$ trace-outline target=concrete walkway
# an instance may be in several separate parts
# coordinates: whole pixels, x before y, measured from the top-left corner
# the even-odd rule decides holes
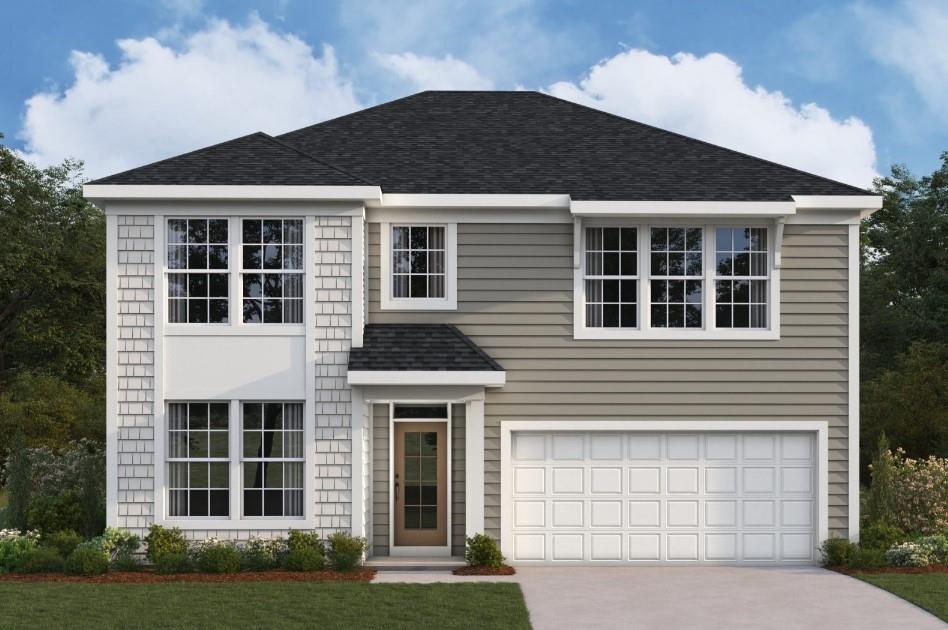
[[[893,628],[944,629],[948,626],[925,611],[889,593],[853,578],[817,568],[655,567],[620,568],[594,567],[556,568],[520,567],[516,577],[522,586],[534,630],[575,630],[582,628],[667,629],[828,629],[889,630]]]

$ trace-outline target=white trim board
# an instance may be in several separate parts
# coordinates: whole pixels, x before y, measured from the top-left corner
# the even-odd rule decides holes
[[[219,200],[249,200],[256,199],[279,200],[352,200],[365,201],[380,200],[382,196],[380,186],[298,186],[276,185],[116,185],[88,184],[83,186],[83,197],[92,200],[123,199],[172,199],[187,200],[210,199]]]
[[[513,517],[512,495],[509,491],[513,486],[511,455],[511,440],[513,432],[537,432],[544,433],[560,431],[589,432],[690,432],[696,433],[721,432],[811,432],[816,434],[817,462],[817,519],[816,534],[820,542],[829,536],[828,499],[829,495],[828,454],[828,422],[820,420],[801,420],[775,421],[753,420],[549,420],[544,422],[532,421],[509,421],[500,423],[501,475],[501,549],[505,556],[513,557],[511,526]]]
[[[575,216],[593,217],[622,216],[632,217],[641,216],[704,216],[727,217],[754,217],[763,218],[767,217],[788,216],[796,213],[796,206],[793,202],[701,201],[577,201],[573,200],[570,207],[571,213]]]
[[[791,195],[797,209],[813,209],[860,210],[877,210],[882,208],[883,196],[875,195]]]
[[[848,358],[847,364],[848,374],[848,398],[847,402],[848,416],[848,459],[847,463],[848,475],[848,531],[850,540],[858,543],[860,532],[860,407],[860,343],[859,339],[860,275],[860,225],[849,225],[848,242]]]
[[[117,344],[118,329],[118,216],[106,216],[106,380],[106,429],[107,437],[106,460],[106,495],[106,522],[109,527],[118,527],[118,367]],[[158,340],[154,341],[156,354]]]
[[[433,386],[454,385],[458,386],[469,385],[488,387],[501,387],[505,385],[506,379],[506,371],[415,371],[353,370],[348,372],[348,383],[353,386],[374,385],[410,385]]]

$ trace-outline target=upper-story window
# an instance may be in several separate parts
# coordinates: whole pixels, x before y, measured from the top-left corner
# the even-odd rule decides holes
[[[778,276],[774,270],[769,227],[757,225],[706,225],[681,223],[672,225],[622,224],[606,220],[604,225],[587,225],[580,233],[582,250],[577,252],[580,269],[576,273],[576,336],[588,338],[776,338]]]
[[[247,323],[303,323],[303,223],[301,219],[241,219],[241,244],[242,322]]]
[[[718,328],[767,328],[767,316],[769,265],[768,261],[767,230],[763,228],[731,227],[718,227],[715,236],[715,323]]]
[[[382,257],[381,308],[386,309],[427,310],[456,309],[456,224],[383,224],[382,228]]]
[[[167,228],[168,308],[168,321],[172,323],[225,323],[229,322],[228,257],[228,219],[168,219]]]

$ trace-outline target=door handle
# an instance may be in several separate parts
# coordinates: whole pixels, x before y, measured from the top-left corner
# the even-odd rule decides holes
[[[394,497],[396,502],[398,501],[399,497],[399,483],[396,481],[394,485]]]

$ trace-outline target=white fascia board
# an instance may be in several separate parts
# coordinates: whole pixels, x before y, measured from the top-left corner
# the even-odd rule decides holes
[[[377,186],[320,186],[244,185],[84,185],[83,196],[93,200],[116,199],[163,199],[198,200],[292,200],[331,201],[354,200],[366,202],[380,200],[382,196],[381,188]]]
[[[752,217],[763,218],[795,215],[796,205],[792,202],[738,202],[704,201],[580,201],[573,200],[571,206],[571,212],[574,216],[587,217],[611,217],[615,216],[630,217],[641,216],[645,217],[668,216],[691,217],[711,216],[720,217]]]
[[[875,211],[882,207],[882,196],[874,195],[791,195],[798,210],[820,209],[825,210],[856,210]]]
[[[379,201],[367,202],[367,206],[373,208],[499,208],[503,209],[516,208],[559,208],[566,209],[570,207],[570,196],[565,194],[410,194],[388,193],[382,195]]]
[[[348,372],[348,383],[355,386],[368,385],[475,385],[487,387],[501,387],[505,385],[506,375],[505,371],[404,371],[358,370]]]

